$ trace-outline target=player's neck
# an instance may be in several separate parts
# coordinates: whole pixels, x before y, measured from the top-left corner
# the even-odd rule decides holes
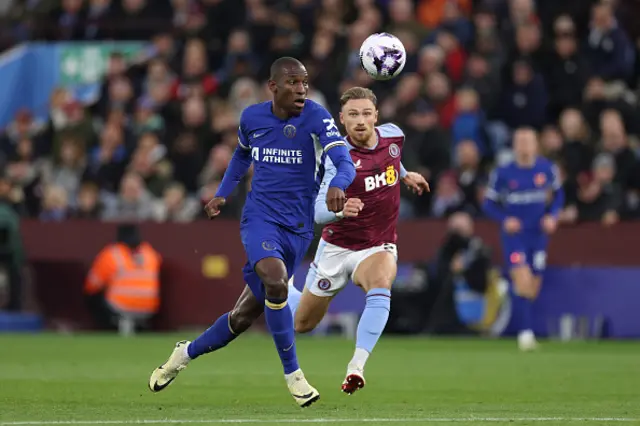
[[[374,131],[371,136],[365,141],[364,142],[358,141],[351,137],[349,138],[351,143],[356,147],[359,148],[368,149],[372,149],[377,145],[378,141],[377,135]]]
[[[272,102],[271,110],[274,115],[278,118],[282,120],[286,120],[290,118],[290,116],[288,112],[282,108],[278,107],[275,103],[276,102]]]
[[[516,158],[516,163],[519,167],[526,168],[530,168],[534,166],[536,162],[536,157],[534,156],[530,158]]]

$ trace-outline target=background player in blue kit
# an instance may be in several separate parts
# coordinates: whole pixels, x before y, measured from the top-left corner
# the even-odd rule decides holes
[[[546,265],[546,251],[549,235],[556,231],[557,217],[564,203],[564,195],[557,169],[550,161],[538,155],[538,144],[536,132],[528,127],[515,130],[513,143],[514,161],[508,165],[495,169],[491,177],[484,204],[484,209],[487,215],[501,223],[502,248],[514,287],[514,292],[518,300],[516,312],[519,317],[520,331],[518,335],[518,344],[521,350],[531,350],[536,348],[537,344],[533,330],[533,319],[532,304],[539,294],[542,276]]]
[[[345,143],[333,119],[325,108],[306,98],[308,90],[308,76],[305,68],[297,59],[287,57],[276,60],[272,65],[269,87],[274,100],[246,107],[241,116],[237,148],[216,195],[205,208],[210,218],[215,218],[231,192],[246,173],[252,161],[254,165],[252,189],[247,197],[241,222],[241,237],[249,260],[243,269],[246,286],[232,311],[223,315],[208,329],[192,342],[184,341],[178,342],[168,361],[153,372],[149,384],[152,391],[159,391],[165,388],[190,361],[203,354],[222,348],[247,329],[263,313],[281,359],[289,391],[300,406],[305,407],[319,399],[319,393],[306,380],[297,362],[292,313],[287,303],[288,280],[305,255],[313,238],[314,205],[323,171],[322,164],[326,153],[337,168],[337,174],[332,180],[326,197],[328,210],[342,212],[346,199],[344,191],[355,177],[355,168]]]

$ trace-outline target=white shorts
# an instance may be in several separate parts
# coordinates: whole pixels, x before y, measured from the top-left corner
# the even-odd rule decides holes
[[[395,244],[388,243],[366,249],[355,251],[337,246],[329,243],[321,239],[317,249],[314,261],[311,265],[307,276],[305,286],[309,289],[312,294],[322,297],[330,297],[335,295],[345,287],[354,274],[361,262],[373,254],[384,251],[392,253],[397,262],[397,248]]]

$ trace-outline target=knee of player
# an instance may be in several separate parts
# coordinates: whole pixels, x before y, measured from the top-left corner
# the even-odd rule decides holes
[[[229,325],[230,329],[234,334],[238,335],[249,329],[253,322],[253,319],[239,311],[235,310],[230,313],[229,318]]]
[[[528,298],[532,298],[536,296],[535,287],[535,279],[528,268],[524,266],[512,269],[511,277],[517,294],[523,297]]]
[[[265,293],[267,298],[284,299],[288,298],[288,281],[286,277],[265,277],[262,282],[265,288]]]
[[[367,292],[371,290],[378,289],[384,289],[391,290],[392,285],[393,281],[391,279],[384,277],[377,277],[368,280],[361,284],[362,288]]]

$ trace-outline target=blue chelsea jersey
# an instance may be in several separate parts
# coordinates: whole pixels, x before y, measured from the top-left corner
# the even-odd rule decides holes
[[[301,115],[282,120],[273,114],[271,101],[249,106],[242,112],[238,134],[240,148],[250,150],[254,172],[243,213],[243,221],[251,217],[258,217],[277,224],[297,233],[313,232],[314,212],[314,204],[323,172],[322,164],[326,151],[338,145],[345,145],[334,119],[325,108],[313,101],[307,99]]]
[[[486,194],[487,200],[501,206],[501,210],[504,217],[516,217],[521,221],[524,230],[537,231],[541,229],[540,222],[543,216],[548,213],[557,214],[557,210],[562,207],[561,202],[562,186],[556,166],[544,158],[538,157],[533,167],[520,167],[515,161],[502,167],[496,169],[492,172]]]

